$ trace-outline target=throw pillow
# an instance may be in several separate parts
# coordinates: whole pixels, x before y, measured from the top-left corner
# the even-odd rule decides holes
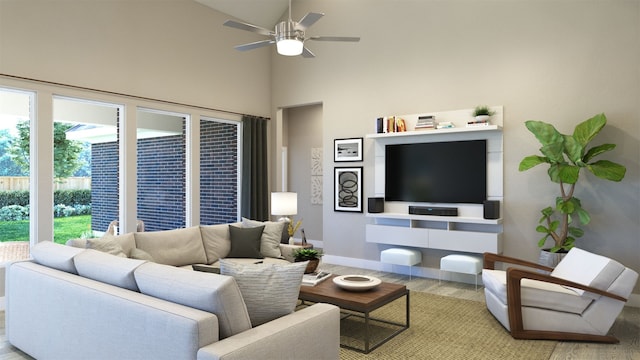
[[[86,239],[86,249],[92,249],[114,255],[121,257],[127,257],[121,245],[112,237],[105,237],[101,238]]]
[[[131,250],[130,258],[134,259],[145,260],[153,262],[155,262],[153,258],[150,254],[143,250],[136,248],[135,248]]]
[[[243,265],[235,263],[231,260],[220,259],[220,273],[234,277],[244,300],[253,327],[257,326],[293,312],[296,305],[304,271],[308,262],[293,263],[288,265],[268,264]]]
[[[263,226],[252,228],[242,228],[231,225],[229,225],[231,248],[227,257],[234,258],[263,258],[263,256],[260,252],[260,244],[262,233],[265,227]]]
[[[263,256],[275,258],[282,258],[281,250],[279,245],[281,241],[282,232],[286,222],[276,222],[268,221],[264,222],[242,218],[242,227],[247,228],[259,227],[264,225],[264,229],[261,238],[260,251]]]

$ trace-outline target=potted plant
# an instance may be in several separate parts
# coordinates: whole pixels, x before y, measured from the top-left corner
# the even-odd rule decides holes
[[[615,148],[616,144],[602,144],[588,148],[589,144],[606,124],[606,118],[604,114],[599,114],[577,125],[571,135],[560,134],[551,124],[540,121],[529,120],[525,122],[526,128],[535,135],[542,145],[540,149],[541,155],[531,155],[524,158],[519,165],[519,171],[525,171],[541,164],[549,164],[548,174],[551,181],[558,184],[560,195],[556,197],[555,204],[541,210],[542,216],[536,231],[544,234],[537,244],[543,249],[548,238],[553,239],[553,245],[548,251],[552,253],[565,252],[574,247],[575,239],[582,236],[584,232],[578,225],[587,225],[590,221],[590,215],[584,209],[580,200],[574,196],[575,187],[581,170],[585,169],[602,179],[618,182],[624,178],[626,171],[625,166],[606,160],[593,161],[595,157]]]
[[[300,248],[295,250],[294,250],[292,254],[295,262],[309,261],[305,273],[310,273],[314,272],[319,264],[319,261],[322,255],[320,251],[310,248]]]
[[[475,107],[475,108],[472,115],[478,121],[482,121],[486,122],[491,116],[495,114],[495,112],[489,109],[489,107],[485,105],[479,105]]]

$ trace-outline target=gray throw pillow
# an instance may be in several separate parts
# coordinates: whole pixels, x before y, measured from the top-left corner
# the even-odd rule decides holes
[[[261,238],[265,226],[261,226],[253,228],[242,228],[231,225],[229,225],[231,245],[231,249],[227,257],[232,258],[263,258],[263,256],[260,252]]]
[[[229,260],[220,259],[220,271],[222,275],[228,275],[234,277],[244,300],[253,327],[257,326],[293,312],[296,306],[303,275],[308,262],[301,262],[284,265],[274,264],[264,264],[242,265]]]
[[[263,222],[246,218],[242,218],[242,227],[249,228],[264,226],[264,229],[261,238],[260,252],[265,257],[282,258],[280,247],[282,233],[284,226],[288,223],[284,222],[277,222],[267,221]]]

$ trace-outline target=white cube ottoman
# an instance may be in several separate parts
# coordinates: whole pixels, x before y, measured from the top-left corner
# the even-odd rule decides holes
[[[421,261],[422,253],[419,251],[414,249],[398,248],[391,248],[381,252],[380,261],[384,263],[399,265],[409,266],[409,277],[411,280],[412,270],[412,266],[420,263]]]
[[[440,265],[439,281],[441,281],[441,275],[442,271],[447,271],[475,275],[475,281],[476,289],[477,291],[478,280],[478,276],[482,271],[483,264],[481,259],[477,257],[467,255],[453,254],[441,258]]]

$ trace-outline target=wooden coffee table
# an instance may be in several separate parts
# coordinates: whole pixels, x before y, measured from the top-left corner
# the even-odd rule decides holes
[[[368,353],[386,342],[401,332],[409,328],[410,321],[409,300],[409,292],[404,285],[383,282],[377,287],[370,290],[358,292],[343,290],[332,282],[334,275],[316,286],[301,286],[299,297],[303,302],[307,301],[317,303],[319,302],[332,304],[337,306],[344,310],[362,314],[362,315],[346,313],[344,318],[351,316],[362,316],[364,319],[365,335],[363,348],[358,348],[345,344],[341,344],[342,347],[347,348],[364,353]],[[398,323],[369,317],[371,312],[404,296],[406,299],[406,316],[405,323]],[[374,344],[370,344],[370,321],[382,322],[400,327],[396,331],[380,341]]]

